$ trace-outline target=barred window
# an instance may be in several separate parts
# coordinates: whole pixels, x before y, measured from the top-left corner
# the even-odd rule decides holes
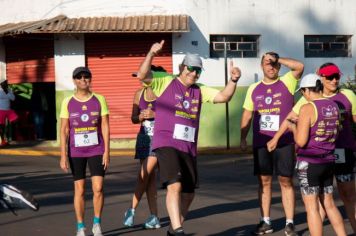
[[[227,57],[248,58],[254,58],[258,57],[259,41],[260,35],[210,35],[210,58],[217,58],[224,57],[224,52],[225,46],[227,51]]]
[[[352,50],[351,43],[351,39],[352,35],[304,35],[304,40],[305,58],[312,57],[323,57],[321,58],[330,57],[352,57],[351,48]]]

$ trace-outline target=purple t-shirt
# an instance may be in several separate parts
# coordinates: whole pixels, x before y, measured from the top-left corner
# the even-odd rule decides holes
[[[101,128],[101,117],[108,114],[108,111],[104,97],[98,94],[93,94],[90,98],[85,101],[81,101],[72,96],[63,100],[60,117],[69,119],[69,145],[68,156],[73,157],[91,157],[99,155],[103,155],[105,148]]]
[[[339,123],[339,111],[338,107],[336,103],[328,99],[319,99],[312,102],[311,103],[314,107],[316,114],[317,119],[310,129],[308,142],[304,147],[298,148],[297,153],[297,159],[306,161],[312,163],[324,163],[333,162],[335,159],[334,153],[335,147],[335,141],[337,137],[338,133]]]

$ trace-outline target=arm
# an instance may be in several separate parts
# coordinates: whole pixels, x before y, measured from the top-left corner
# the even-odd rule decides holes
[[[7,96],[9,100],[14,101],[15,99],[15,98],[14,94],[10,88],[8,90]]]
[[[307,105],[303,105],[300,111],[298,121],[296,126],[294,123],[289,122],[289,126],[288,124],[289,129],[293,132],[294,139],[296,144],[300,147],[301,147],[305,146],[309,138],[309,132],[312,122],[315,118],[316,115],[312,104],[305,104]]]
[[[151,83],[152,77],[153,76],[149,76],[149,75],[151,71],[150,70],[153,59],[162,49],[164,44],[164,40],[163,40],[159,43],[154,43],[151,47],[150,51],[147,54],[144,60],[141,64],[138,72],[137,75],[137,76],[141,82],[142,81],[147,84]]]
[[[278,142],[281,137],[288,129],[289,122],[295,123],[298,119],[298,115],[293,111],[291,111],[286,118],[282,123],[279,129],[275,134],[273,138],[267,143],[267,148],[269,152],[272,152],[277,146]]]
[[[110,160],[110,142],[109,119],[109,115],[105,115],[101,117],[102,123],[101,121],[101,126],[104,143],[104,149],[103,160],[102,164],[103,164],[105,170],[108,168]]]
[[[141,89],[137,91],[134,97],[133,105],[132,109],[131,120],[133,124],[138,124],[142,122],[143,120],[143,116],[140,112],[139,107],[139,101],[142,90],[143,89]]]
[[[60,167],[64,172],[68,172],[69,165],[68,164],[67,149],[66,151],[68,139],[69,133],[69,119],[65,118],[61,118],[60,137],[60,151],[61,155],[60,162]]]
[[[246,138],[250,128],[251,124],[251,123],[253,112],[248,110],[244,109],[242,116],[241,123],[241,134],[240,143],[240,147],[243,151],[247,149],[247,145]]]
[[[240,78],[241,76],[241,71],[238,67],[234,67],[233,62],[231,59],[230,64],[230,75],[231,77],[228,83],[225,88],[216,95],[213,102],[216,103],[225,103],[230,101],[236,89],[236,84]]]
[[[300,79],[303,73],[304,69],[304,64],[301,62],[297,60],[289,58],[279,58],[278,61],[281,64],[287,67],[291,70],[293,75],[295,78]]]

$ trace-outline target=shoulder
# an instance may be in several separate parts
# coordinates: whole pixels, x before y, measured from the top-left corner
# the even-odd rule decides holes
[[[355,94],[352,90],[348,89],[340,89],[340,93],[344,95],[348,98],[352,98],[356,95]]]

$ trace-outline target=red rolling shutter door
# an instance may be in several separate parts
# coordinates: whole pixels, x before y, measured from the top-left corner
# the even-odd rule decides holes
[[[55,82],[54,59],[54,43],[52,35],[32,35],[30,36],[25,36],[14,38],[9,37],[4,39],[6,51],[6,71],[7,79],[10,84],[28,82]]]
[[[91,69],[93,75],[92,86],[92,90],[105,96],[110,110],[110,126],[111,138],[135,138],[137,134],[139,126],[132,124],[131,117],[132,105],[134,94],[140,87],[139,81],[130,75],[137,71],[140,64],[153,43],[165,39],[164,51],[154,59],[153,64],[164,67],[168,72],[172,73],[172,35],[167,33],[161,34],[131,34],[94,34],[86,35],[85,42],[85,50],[88,67]]]

